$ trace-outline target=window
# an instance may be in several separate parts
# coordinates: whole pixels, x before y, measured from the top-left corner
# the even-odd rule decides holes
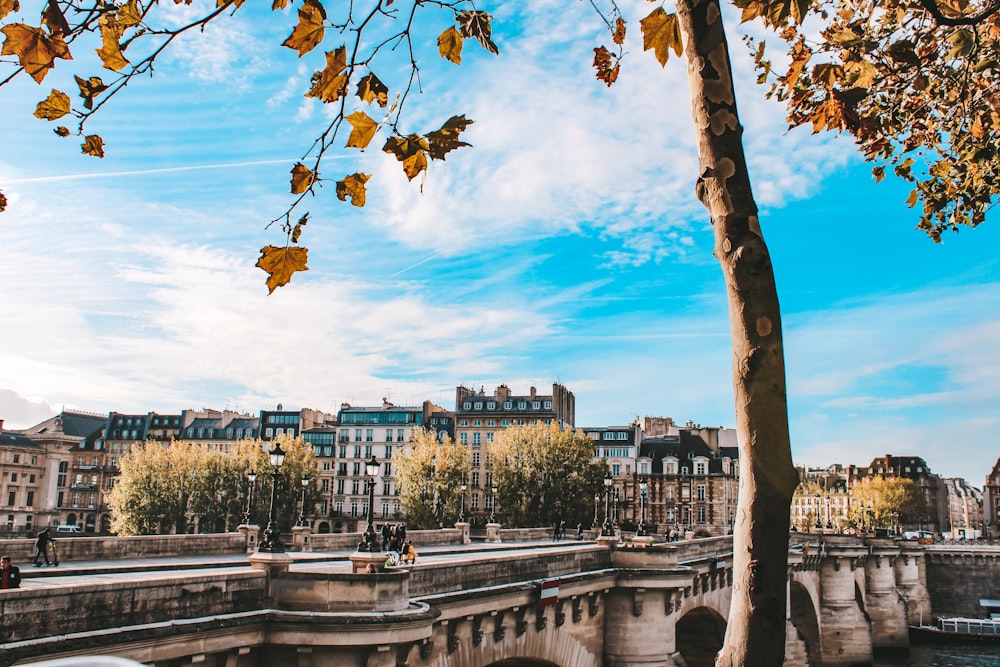
[[[547,411],[548,410],[552,409],[552,401],[548,400],[547,400],[545,401],[544,402],[544,407]]]
[[[359,480],[355,479],[356,480],[352,480],[352,486],[351,493],[354,494],[358,494],[359,492]]]
[[[368,459],[372,457],[372,446],[370,445],[366,445],[364,451],[364,459]]]
[[[697,500],[700,502],[704,502],[706,499],[706,486],[703,484],[698,484],[696,489],[697,493]]]
[[[480,463],[480,452],[476,451],[475,450],[472,454],[472,465],[475,467],[479,467]]]
[[[501,426],[504,427],[508,427],[510,424],[510,420],[506,419],[502,419],[504,420],[501,420]]]
[[[493,419],[488,419],[486,422],[487,427],[494,427],[495,425],[495,420]]]
[[[352,501],[351,504],[351,516],[353,517],[357,517],[358,515],[358,505],[357,501]]]
[[[628,433],[626,432],[618,432],[616,435],[618,440],[627,440],[628,438]]]
[[[353,458],[360,458],[361,456],[361,446],[359,445],[355,445],[354,448],[354,454]]]
[[[6,503],[10,506],[14,506],[15,505],[16,497],[16,492],[14,491],[10,491],[8,495],[8,503]]]
[[[496,405],[495,401],[488,401],[486,405],[488,410],[494,410],[496,409]]]
[[[352,473],[355,477],[356,476],[360,474],[360,462],[354,462],[353,465],[352,469]]]
[[[347,473],[346,462],[339,462],[337,469],[337,475],[342,476],[346,476]]]
[[[10,472],[10,480],[12,483],[17,481],[17,474],[16,472],[12,472],[11,474]]]
[[[619,464],[615,464],[613,465],[612,466],[612,476],[616,477],[620,475],[620,466]]]
[[[321,491],[325,492],[329,491],[329,479],[325,479],[321,480]]]
[[[391,495],[391,483],[387,481],[383,481],[383,487],[382,494],[383,496],[387,496]]]
[[[389,445],[386,445],[385,450],[385,458],[387,459],[391,459],[393,454],[393,446]]]
[[[473,434],[473,446],[477,447],[480,446],[481,442],[481,434],[478,432],[474,433]]]
[[[471,479],[471,486],[474,488],[478,488],[480,479],[480,472],[472,472]],[[477,494],[473,494],[474,496]]]
[[[527,407],[527,402],[521,399],[518,403],[518,409],[521,410],[525,410]]]
[[[394,430],[392,429],[387,429],[386,432],[385,441],[388,442],[393,442],[393,438]]]
[[[405,442],[405,436],[404,438],[405,430],[406,429],[397,429],[397,442]]]
[[[706,509],[703,507],[697,507],[697,521],[700,525],[706,523]]]
[[[471,410],[473,404],[469,401],[465,401],[467,402],[463,402],[463,410]]]
[[[706,475],[706,470],[707,464],[704,462],[697,462],[695,467],[696,471],[696,475]]]
[[[503,409],[508,410],[512,409],[513,406],[512,401],[505,401],[503,404]]]
[[[383,470],[382,474],[385,476],[392,476],[392,465],[391,461],[386,461],[383,465]]]
[[[477,420],[473,420],[472,425],[475,427],[479,427],[483,424],[482,423],[480,419],[475,419]]]
[[[337,479],[336,492],[339,495],[343,495],[345,486],[345,480],[341,479]],[[338,507],[338,512],[342,512],[342,507]],[[343,503],[338,503],[339,506]]]
[[[362,430],[360,429],[355,429],[355,439],[354,437],[355,442],[360,442],[362,439]]]
[[[372,442],[373,440],[373,429],[366,429],[365,440],[367,442]]]
[[[489,431],[486,435],[487,439],[487,442],[493,442],[494,438],[494,433],[490,432]]]
[[[13,456],[13,463],[19,463],[19,454],[16,454],[16,452]]]
[[[269,438],[273,436],[274,433],[273,428],[269,427],[265,429],[265,436]],[[189,437],[194,437],[193,428],[189,428],[188,433]]]
[[[388,518],[389,516],[389,503],[383,501],[382,506],[382,518]]]
[[[462,432],[464,433],[460,433],[460,442],[463,446],[467,444],[467,433]]]
[[[474,405],[474,409],[477,410],[482,410],[483,406],[483,403],[481,402],[476,402]]]

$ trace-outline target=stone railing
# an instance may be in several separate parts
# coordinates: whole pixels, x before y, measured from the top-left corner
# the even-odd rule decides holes
[[[240,553],[246,550],[245,537],[239,533],[222,533],[218,534],[194,534],[138,536],[66,537],[54,535],[58,556],[61,560],[111,560],[163,556],[163,557],[193,555]],[[36,551],[35,539],[0,540],[0,551],[12,557],[14,562],[29,563]]]

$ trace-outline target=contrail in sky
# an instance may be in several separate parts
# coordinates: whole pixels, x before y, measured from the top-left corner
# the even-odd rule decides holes
[[[411,265],[401,269],[386,277],[385,279],[390,279],[395,277],[403,273],[419,266],[436,258],[440,257],[440,253],[436,253],[422,260]]]
[[[203,165],[193,165],[187,166],[113,172],[86,173],[13,179],[6,180],[4,183],[12,184],[17,183],[31,183],[61,181],[77,179],[115,177],[202,170],[245,167],[252,166],[296,162],[297,158],[287,158],[283,159],[276,159],[244,162]]]

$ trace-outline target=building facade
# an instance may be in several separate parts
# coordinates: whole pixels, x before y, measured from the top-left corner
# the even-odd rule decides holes
[[[514,395],[507,385],[501,384],[490,394],[486,394],[481,386],[478,392],[465,386],[456,387],[455,420],[455,438],[471,453],[466,508],[467,519],[475,525],[484,524],[492,509],[493,497],[491,490],[493,479],[488,450],[497,433],[509,427],[533,424],[556,424],[562,427],[573,427],[575,423],[575,396],[566,387],[557,383],[552,385],[552,393],[543,395],[533,386],[526,395]]]

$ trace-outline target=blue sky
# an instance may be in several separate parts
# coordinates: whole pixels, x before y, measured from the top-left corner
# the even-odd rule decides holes
[[[424,184],[406,181],[394,159],[376,149],[332,153],[321,173],[333,181],[360,169],[373,174],[364,210],[336,200],[331,182],[313,202],[303,242],[310,247],[310,269],[270,297],[255,263],[260,247],[282,239],[264,226],[288,205],[288,172],[326,122],[320,103],[301,97],[324,49],[303,57],[279,45],[295,24],[295,11],[275,14],[248,9],[208,32],[215,40],[189,40],[159,65],[152,81],[137,81],[87,127],[107,141],[104,160],[80,156],[76,138],[60,140],[30,112],[52,87],[74,91],[70,76],[100,72],[60,62],[41,87],[26,79],[0,89],[0,186],[11,203],[0,219],[0,416],[10,428],[29,426],[65,406],[97,412],[229,408],[256,411],[276,403],[335,411],[341,403],[376,404],[386,395],[399,404],[430,400],[452,408],[456,384],[491,388],[504,381],[517,392],[562,381],[576,394],[577,425],[614,425],[648,414],[723,426],[733,425],[729,338],[724,290],[705,213],[692,194],[697,169],[684,70],[679,60],[662,69],[642,50],[637,21],[651,6],[639,1],[620,3],[631,20],[627,59],[617,85],[609,89],[592,77],[592,47],[607,41],[586,2],[492,2],[498,59],[467,43],[461,68],[438,60],[433,40],[450,22],[444,14],[428,17],[420,64],[424,94],[407,100],[408,129],[433,130],[456,112],[476,121],[462,137],[474,145],[432,164]],[[783,311],[793,451],[797,463],[866,463],[883,453],[923,455],[935,472],[980,484],[1000,453],[1000,272],[995,251],[1000,235],[992,221],[935,245],[915,230],[916,214],[904,205],[908,189],[890,178],[875,186],[848,138],[786,130],[781,107],[765,100],[731,17],[729,23],[746,148],[764,232],[772,253]],[[395,93],[398,71],[391,62],[377,72]],[[38,2],[22,2],[22,15],[34,21]]]

